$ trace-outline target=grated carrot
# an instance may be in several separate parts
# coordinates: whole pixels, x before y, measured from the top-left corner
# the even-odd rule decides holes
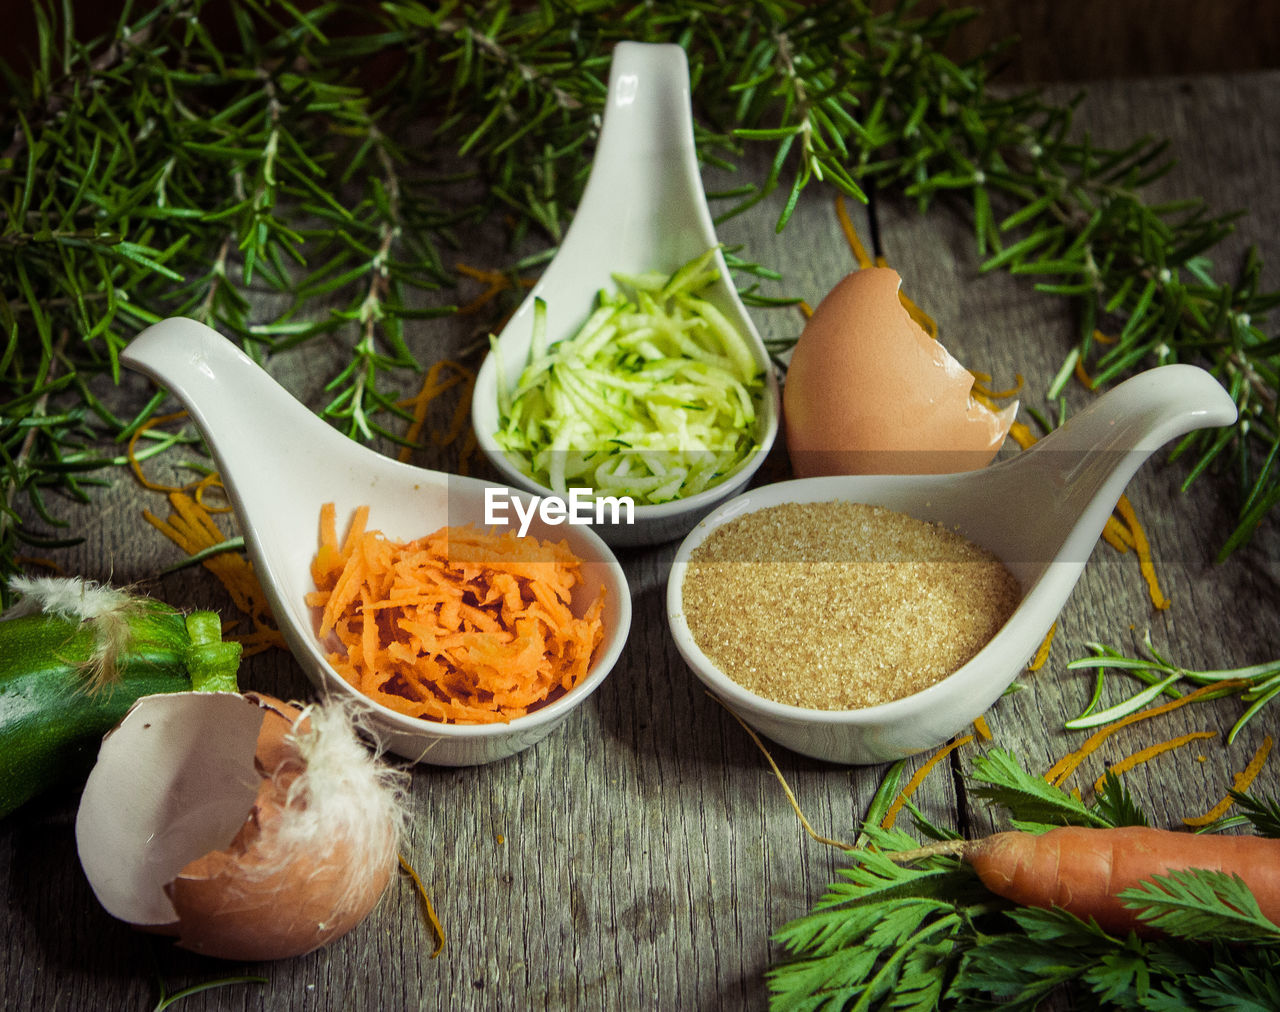
[[[1043,776],[1046,781],[1059,787],[1102,742],[1121,729],[1139,721],[1162,715],[1189,703],[1221,690],[1240,687],[1251,683],[1241,679],[1230,679],[1204,685],[1187,694],[1164,703],[1128,715],[1098,729],[1076,750],[1060,758]]]
[[[134,474],[143,487],[153,491],[170,492],[186,491],[196,486],[200,482],[193,482],[183,486],[166,485],[147,478],[136,455],[137,443],[144,433],[155,427],[187,416],[186,410],[150,418],[133,432],[127,444],[126,457]]]
[[[1166,752],[1183,746],[1193,741],[1216,737],[1215,731],[1196,731],[1148,746],[1129,755],[1107,768],[1110,772],[1118,776]],[[1105,783],[1106,773],[1098,777],[1094,784],[1095,793],[1101,791]]]
[[[842,195],[838,194],[835,199],[836,215],[847,242],[853,254],[855,261],[860,269],[865,269],[873,266],[874,262],[859,238],[849,216],[846,203]]]
[[[432,952],[430,958],[434,959],[438,957],[444,948],[445,940],[444,930],[438,918],[428,894],[416,870],[402,854],[397,854],[398,860],[402,869],[410,878],[421,901],[424,913],[436,937],[436,946]]]
[[[345,539],[339,547],[331,503],[322,510],[320,543],[311,568],[317,590],[307,596],[307,604],[321,609],[318,634],[341,646],[328,656],[335,669],[359,692],[405,715],[452,723],[502,723],[528,713],[571,688],[584,677],[603,634],[603,590],[578,617],[573,610],[573,589],[582,583],[582,563],[565,544],[519,537],[513,532],[485,533],[468,526],[444,527],[430,535],[407,543],[388,540],[379,531],[367,529],[368,507],[357,509]]]
[[[954,740],[941,748],[932,755],[918,768],[887,810],[881,824],[883,829],[891,829],[900,811],[908,799],[916,790],[934,766],[956,749],[974,740],[974,734],[968,734]]]
[[[1040,670],[1047,661],[1053,639],[1056,633],[1057,625],[1055,620],[1045,636],[1032,660],[1027,664],[1027,670],[1032,672]]]
[[[1087,389],[1091,391],[1095,390],[1095,382],[1088,374],[1081,358],[1077,357],[1074,366],[1074,374],[1077,380]]]
[[[1273,746],[1271,735],[1267,735],[1244,770],[1234,776],[1232,791],[1243,792],[1250,786],[1263,767]],[[1235,798],[1229,793],[1205,814],[1197,817],[1182,819],[1185,824],[1192,827],[1206,826],[1220,819],[1235,802]]]
[[[253,633],[227,636],[242,644],[244,657],[275,647],[285,649],[286,645],[276,625],[266,598],[258,582],[251,562],[238,552],[227,551],[204,559],[201,565],[215,576],[227,592],[236,608],[249,618],[254,628]],[[147,510],[143,512],[144,519],[191,557],[221,544],[227,540],[210,515],[209,509],[183,491],[171,491],[168,497],[174,512],[164,521]],[[214,481],[206,477],[202,487],[211,487]]]
[[[1164,595],[1159,586],[1149,544],[1144,531],[1127,496],[1122,495],[1117,503],[1116,510],[1122,517],[1132,536],[1133,548],[1139,560],[1140,570],[1147,584],[1153,606],[1158,610],[1167,610],[1172,602]]]
[[[977,737],[984,742],[988,742],[994,739],[984,715],[981,715],[974,720],[973,724]]]

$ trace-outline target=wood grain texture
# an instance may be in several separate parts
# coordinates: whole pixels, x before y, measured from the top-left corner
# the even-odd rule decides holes
[[[686,670],[667,635],[663,597],[673,545],[622,555],[636,601],[632,635],[618,667],[590,703],[545,742],[505,762],[463,770],[417,766],[412,773],[412,823],[404,852],[421,874],[449,937],[438,960],[409,884],[398,880],[370,919],[327,950],[273,965],[221,965],[184,953],[114,922],[99,908],[81,874],[72,835],[76,791],[36,803],[0,825],[0,1005],[7,1009],[134,1011],[155,1005],[157,973],[171,990],[230,971],[261,973],[269,983],[209,991],[184,1000],[182,1009],[757,1009],[767,1004],[762,972],[779,954],[768,935],[812,906],[841,864],[839,853],[808,840],[756,746]],[[1273,521],[1248,549],[1219,567],[1212,559],[1234,508],[1223,483],[1206,480],[1181,493],[1183,469],[1156,457],[1129,489],[1151,539],[1171,609],[1153,612],[1134,559],[1100,544],[1062,616],[1050,661],[988,714],[995,740],[1040,770],[1081,740],[1060,728],[1087,700],[1090,677],[1064,670],[1092,638],[1134,649],[1146,630],[1173,657],[1191,666],[1235,665],[1273,657],[1280,638],[1280,530]],[[1092,88],[1078,119],[1102,144],[1148,133],[1171,137],[1181,168],[1158,184],[1166,196],[1206,196],[1218,209],[1249,208],[1235,236],[1216,254],[1224,277],[1248,242],[1259,243],[1272,289],[1278,286],[1280,125],[1260,112],[1280,104],[1280,72],[1104,84]],[[1072,325],[1063,305],[1006,276],[979,277],[964,219],[940,207],[923,217],[906,205],[886,201],[880,210],[885,252],[913,297],[938,319],[944,342],[960,360],[1004,383],[1020,373],[1034,404],[1071,343]],[[1086,791],[1105,761],[1190,729],[1216,728],[1220,738],[1161,758],[1127,775],[1127,783],[1160,823],[1173,824],[1214,804],[1276,721],[1274,708],[1227,748],[1221,738],[1240,711],[1236,702],[1180,709],[1154,726],[1131,727],[1070,783]],[[58,557],[67,571],[142,587],[175,604],[233,610],[217,584],[198,571],[155,576],[178,558],[175,548],[139,520],[144,507],[163,513],[166,503],[122,474],[74,519],[88,540]],[[721,238],[785,274],[777,288],[815,302],[853,265],[826,194],[814,190],[781,237],[773,232],[776,203],[723,226]],[[834,767],[777,749],[772,752],[814,827],[832,837],[851,839],[884,769]],[[929,818],[975,835],[1000,822],[968,794],[962,781],[972,750],[965,748],[926,779],[917,800]],[[310,687],[289,657],[278,651],[249,659],[241,676],[244,686],[305,698]],[[273,363],[276,374],[309,403],[318,403],[326,365],[303,355]],[[409,337],[423,351],[472,338],[465,328],[428,321]],[[801,320],[794,310],[755,311],[766,335],[795,336]],[[1273,757],[1257,787],[1273,795],[1280,789],[1280,765]],[[448,467],[448,450],[421,454],[417,463]],[[785,475],[785,459],[775,454],[764,475]],[[128,377],[127,393],[141,396],[146,384]],[[1090,395],[1073,387],[1075,407]]]

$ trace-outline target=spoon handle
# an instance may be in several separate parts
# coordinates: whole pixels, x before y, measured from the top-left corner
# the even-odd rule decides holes
[[[628,274],[656,270],[669,273],[718,243],[702,186],[694,141],[687,58],[679,45],[624,42],[615,46],[602,125],[585,191],[559,250],[521,310],[524,315],[535,296],[545,299],[547,333],[553,338],[570,333],[585,319],[589,300],[598,289],[611,287],[613,272]]]
[[[292,396],[233,343],[202,323],[184,318],[171,318],[146,328],[120,353],[121,363],[152,378],[183,402],[213,455],[228,494],[241,518],[251,518],[256,535],[283,516],[293,516],[289,503],[315,499],[331,493],[335,477],[324,466],[334,444],[349,442]]]
[[[605,113],[588,183],[574,221],[585,220],[595,230],[611,216],[625,229],[630,218],[643,221],[653,215],[671,222],[673,234],[689,230],[691,222],[698,223],[704,250],[716,242],[712,220],[704,197],[694,139],[688,67],[684,50],[678,45],[622,42],[614,49]],[[688,258],[682,249],[674,254],[678,260]],[[647,209],[636,208],[637,200],[650,205]]]
[[[1016,558],[1084,564],[1116,504],[1135,472],[1157,450],[1169,441],[1195,429],[1233,424],[1237,415],[1235,403],[1212,374],[1195,366],[1176,364],[1151,369],[1123,382],[1105,393],[1021,455],[989,469],[992,502],[1019,503],[1018,514],[1004,541]]]

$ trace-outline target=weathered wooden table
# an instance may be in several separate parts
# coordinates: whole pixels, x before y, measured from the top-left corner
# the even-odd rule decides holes
[[[634,626],[621,662],[593,699],[550,739],[507,761],[476,768],[415,767],[412,774],[413,818],[404,851],[420,872],[448,936],[439,958],[408,881],[398,881],[366,923],[324,951],[271,965],[223,965],[184,953],[115,922],[99,908],[81,874],[72,833],[76,792],[38,802],[0,824],[0,994],[9,1009],[141,1009],[154,1007],[160,979],[170,991],[232,971],[262,974],[268,983],[210,990],[182,1002],[189,1009],[760,1008],[768,998],[761,974],[780,953],[768,938],[775,928],[806,911],[841,864],[841,853],[809,840],[756,746],[685,668],[666,632],[663,592],[674,545],[622,555],[635,600]],[[1280,636],[1280,525],[1273,519],[1248,548],[1220,566],[1212,560],[1231,522],[1230,481],[1208,478],[1181,492],[1185,468],[1156,456],[1129,489],[1152,543],[1159,576],[1173,606],[1155,612],[1134,558],[1100,543],[1063,614],[1048,663],[987,714],[994,740],[1040,771],[1081,740],[1061,727],[1088,699],[1092,675],[1065,670],[1093,638],[1136,650],[1146,629],[1170,656],[1189,666],[1231,666],[1275,657]],[[1077,120],[1101,143],[1123,143],[1145,133],[1171,138],[1181,166],[1156,189],[1167,196],[1205,196],[1217,210],[1249,208],[1235,236],[1214,253],[1224,278],[1249,242],[1260,245],[1268,288],[1280,287],[1280,124],[1280,72],[1263,74],[1094,84]],[[964,221],[940,208],[926,216],[885,200],[879,210],[884,251],[915,299],[937,319],[944,342],[970,368],[991,373],[997,385],[1023,374],[1026,401],[1034,405],[1071,344],[1072,325],[1064,305],[1007,276],[979,277]],[[1242,704],[1230,700],[1181,710],[1118,735],[1080,774],[1086,786],[1110,759],[1191,729],[1216,729],[1218,738],[1162,757],[1127,774],[1128,786],[1161,825],[1211,808],[1278,720],[1275,707],[1256,718],[1230,748],[1223,741]],[[178,551],[139,519],[143,508],[166,512],[165,501],[121,473],[76,520],[87,541],[58,558],[68,572],[142,586],[173,604],[233,610],[218,584],[199,569],[156,578]],[[774,234],[774,206],[723,226],[721,238],[786,275],[781,290],[815,303],[853,264],[828,195],[813,191],[781,237]],[[774,748],[774,755],[808,817],[821,833],[851,839],[884,769],[834,767]],[[962,778],[972,745],[930,773],[916,797],[928,817],[974,836],[989,831],[995,819],[966,793]],[[288,654],[274,650],[248,660],[242,672],[243,686],[306,698],[311,688]],[[286,385],[317,404],[321,367],[285,358],[272,366]],[[766,336],[794,336],[801,322],[794,309],[754,313]],[[438,348],[444,323],[423,322],[413,338],[419,348]],[[1274,795],[1280,787],[1280,756],[1272,758],[1254,789]],[[1073,384],[1069,396],[1077,407],[1091,395]],[[449,467],[427,453],[417,463]]]

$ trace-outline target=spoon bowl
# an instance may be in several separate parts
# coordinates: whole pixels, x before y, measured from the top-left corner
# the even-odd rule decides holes
[[[1193,429],[1233,424],[1236,404],[1208,372],[1188,365],[1169,365],[1144,372],[1115,387],[1028,450],[981,470],[947,475],[830,476],[786,481],[760,487],[732,499],[703,520],[681,543],[668,578],[668,622],[678,649],[698,679],[740,718],[767,737],[802,754],[839,763],[867,764],[893,760],[939,746],[987,710],[1015,679],[1044,638],[1066,602],[1119,497],[1138,468],[1161,445]],[[1019,581],[1022,600],[1004,626],[970,661],[939,682],[906,698],[855,710],[820,710],[778,703],[743,688],[722,672],[694,641],[683,611],[683,581],[693,552],[721,525],[749,512],[781,504],[850,501],[889,508],[952,529],[997,556]]]
[[[175,318],[148,327],[120,354],[121,362],[166,386],[187,408],[210,448],[242,528],[255,572],[290,650],[321,695],[357,701],[379,745],[407,759],[439,765],[471,765],[504,758],[541,740],[571,714],[602,682],[618,658],[629,631],[631,608],[628,584],[616,557],[591,529],[583,525],[553,526],[535,518],[527,533],[544,539],[565,540],[583,563],[584,583],[574,591],[577,610],[604,588],[604,638],[584,679],[562,696],[527,715],[504,724],[476,725],[447,724],[404,716],[359,694],[327,663],[325,646],[317,637],[319,610],[306,605],[305,597],[313,588],[309,567],[317,548],[321,506],[333,501],[340,524],[362,505],[370,506],[369,525],[392,538],[407,540],[424,536],[445,525],[484,524],[486,491],[497,488],[504,497],[528,502],[528,497],[497,484],[401,464],[345,437],[306,408],[227,339],[197,321]]]
[[[497,354],[489,353],[478,372],[473,398],[473,422],[479,446],[507,483],[542,496],[554,496],[554,491],[521,471],[494,438],[501,427],[498,390],[515,388],[533,343],[535,304],[544,304],[547,344],[571,336],[588,318],[599,290],[613,288],[613,274],[670,273],[718,244],[701,182],[694,143],[687,59],[679,45],[623,42],[614,49],[603,125],[584,195],[556,256],[497,338]],[[720,278],[703,294],[746,339],[766,380],[757,408],[756,437],[757,447],[742,465],[708,489],[685,498],[654,505],[636,504],[632,523],[602,523],[596,529],[612,545],[655,545],[682,536],[710,509],[742,488],[762,463],[776,437],[780,412],[778,384],[769,355],[733,284],[722,253],[714,253]]]

